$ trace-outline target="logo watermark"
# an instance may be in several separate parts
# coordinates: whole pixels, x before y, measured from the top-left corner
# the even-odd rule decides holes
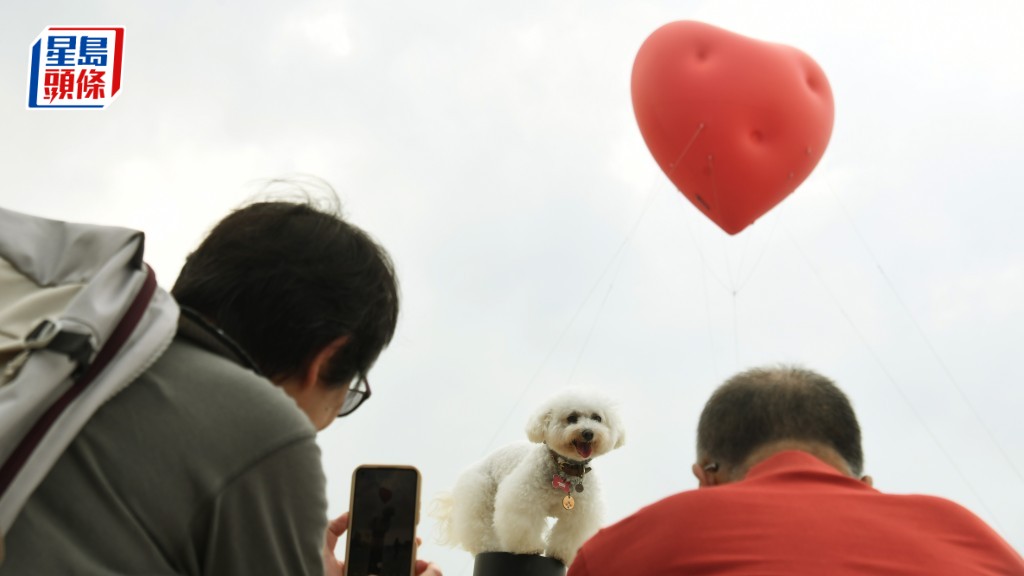
[[[91,27],[49,26],[38,36],[31,50],[28,90],[28,108],[104,108],[111,104],[121,90],[121,71],[124,27]]]

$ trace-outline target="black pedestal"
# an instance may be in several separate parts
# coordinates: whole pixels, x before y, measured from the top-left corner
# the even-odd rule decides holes
[[[556,559],[538,555],[516,554],[501,552],[487,552],[477,554],[473,576],[566,576],[566,566]]]

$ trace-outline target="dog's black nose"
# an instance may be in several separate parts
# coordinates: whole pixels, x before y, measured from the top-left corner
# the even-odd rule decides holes
[[[592,431],[588,429],[583,431],[581,435],[584,440],[588,442],[592,441],[594,435]]]

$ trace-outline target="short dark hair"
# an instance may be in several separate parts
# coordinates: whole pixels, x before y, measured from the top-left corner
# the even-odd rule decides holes
[[[331,358],[321,376],[331,385],[340,385],[368,372],[395,332],[399,306],[398,285],[393,265],[386,251],[363,230],[343,220],[339,214],[317,208],[311,202],[266,201],[254,203],[233,212],[218,223],[198,248],[188,258],[171,292],[178,302],[199,312],[231,337],[251,356],[259,369],[271,379],[298,374],[319,351],[339,337],[348,336],[350,340]]]
[[[716,390],[706,404],[698,423],[697,454],[733,468],[740,465],[758,448],[768,443],[783,440],[812,441],[834,448],[847,462],[853,474],[859,476],[863,467],[860,428],[849,399],[831,380],[812,371],[794,366],[782,366],[769,368],[755,368],[734,376]]]

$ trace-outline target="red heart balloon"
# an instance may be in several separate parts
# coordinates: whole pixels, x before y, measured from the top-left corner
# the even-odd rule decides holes
[[[675,186],[698,208],[728,234],[737,234],[779,203],[805,180],[822,156],[830,138],[834,116],[833,92],[822,70],[808,55],[792,47],[755,40],[700,22],[682,21],[664,25],[649,36],[637,54],[632,73],[632,99],[638,126],[653,157]]]

